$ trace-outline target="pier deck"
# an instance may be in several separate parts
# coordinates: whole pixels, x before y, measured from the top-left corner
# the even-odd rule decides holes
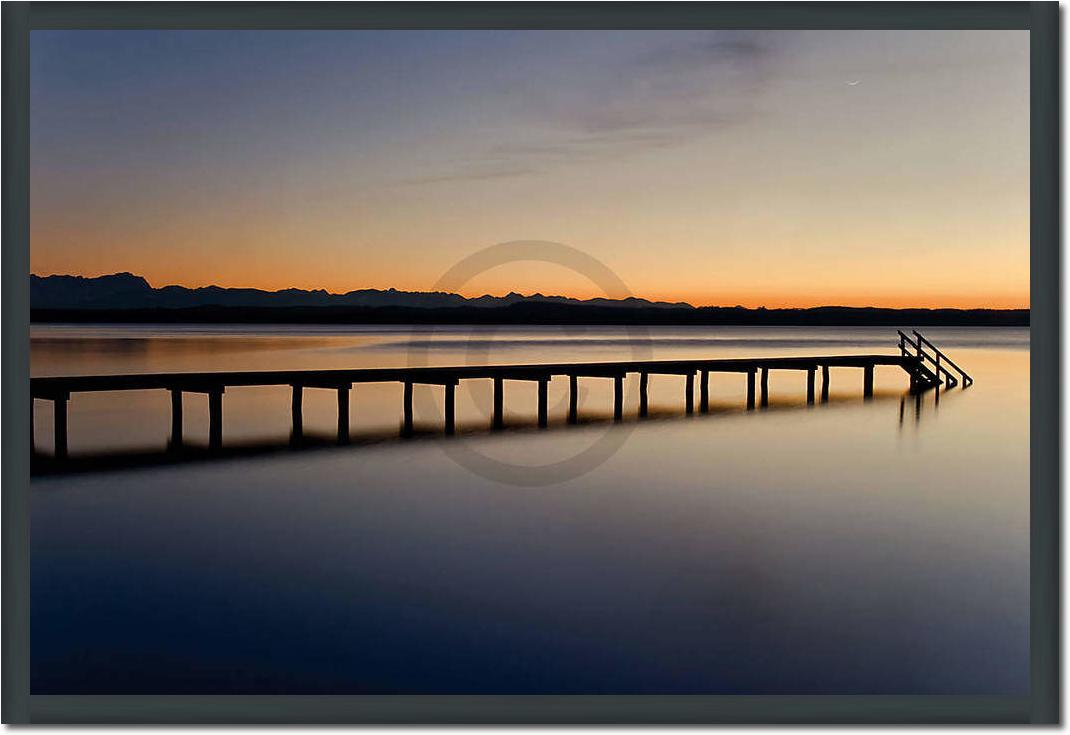
[[[685,404],[687,413],[694,412],[694,384],[697,375],[700,390],[699,411],[708,412],[709,378],[710,373],[739,373],[747,375],[746,408],[756,408],[756,383],[760,384],[760,405],[769,404],[768,374],[772,369],[806,372],[808,403],[815,403],[816,371],[822,372],[821,401],[829,400],[830,367],[861,369],[863,397],[872,397],[874,369],[879,366],[900,367],[908,377],[912,391],[941,385],[972,384],[972,379],[916,331],[914,340],[900,332],[899,355],[871,354],[740,358],[468,366],[162,373],[43,377],[31,378],[31,397],[54,402],[55,457],[67,457],[67,404],[73,393],[109,391],[164,390],[171,392],[171,447],[182,447],[183,393],[206,393],[209,398],[209,447],[220,448],[223,434],[222,399],[227,388],[257,386],[290,386],[292,390],[292,438],[300,440],[303,428],[303,395],[305,387],[338,391],[338,443],[349,442],[349,393],[354,384],[399,382],[404,386],[402,434],[413,433],[413,386],[417,384],[444,385],[444,432],[452,435],[455,421],[455,388],[460,380],[492,379],[494,388],[492,428],[502,428],[505,380],[538,382],[538,424],[547,426],[547,385],[554,377],[568,377],[570,389],[568,422],[576,423],[579,378],[606,378],[614,380],[614,418],[621,421],[623,410],[623,382],[626,374],[639,374],[639,415],[646,416],[648,375],[678,375],[686,377]],[[959,378],[953,377],[948,365],[958,372]]]
[[[874,355],[814,356],[693,360],[639,361],[471,366],[336,369],[326,370],[285,370],[165,373],[39,377],[30,379],[32,397],[51,400],[71,393],[86,392],[161,389],[194,392],[214,392],[230,387],[297,385],[308,387],[336,387],[361,383],[393,382],[440,385],[453,384],[464,379],[547,380],[557,376],[604,377],[623,376],[627,374],[694,374],[701,371],[747,373],[762,369],[807,370],[825,366],[863,368],[881,366],[899,366],[910,374],[919,361],[915,356]]]

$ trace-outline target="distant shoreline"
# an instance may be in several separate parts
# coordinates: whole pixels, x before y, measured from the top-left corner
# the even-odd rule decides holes
[[[653,308],[604,307],[583,305],[525,302],[492,309],[472,307],[430,308],[408,307],[241,307],[201,306],[185,308],[84,309],[31,309],[31,323],[184,324],[369,324],[518,325],[715,326],[916,326],[1029,327],[1030,310],[898,309],[855,307],[819,307],[804,309],[750,309],[739,307]]]

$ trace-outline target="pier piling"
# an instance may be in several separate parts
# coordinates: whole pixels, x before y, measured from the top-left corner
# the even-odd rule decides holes
[[[291,412],[292,416],[291,441],[298,442],[303,438],[303,386],[299,384],[293,384],[292,389]]]
[[[863,369],[864,373],[863,386],[863,394],[865,398],[871,398],[873,395],[873,391],[874,369],[873,365],[866,365]]]
[[[639,389],[639,417],[645,417],[648,415],[648,388],[649,374],[646,372],[640,372]]]
[[[700,372],[700,412],[704,414],[709,413],[709,371],[704,370]]]
[[[568,420],[569,424],[576,424],[578,420],[578,377],[575,375],[569,375],[569,397]]]
[[[615,375],[614,378],[614,421],[620,422],[623,418],[623,375]]]
[[[761,370],[760,399],[760,403],[763,408],[768,406],[768,381],[769,369],[766,367],[762,367]]]
[[[746,406],[747,410],[753,410],[755,407],[755,370],[752,369],[747,372],[747,399]]]
[[[828,402],[829,398],[830,379],[829,366],[827,365],[822,365],[822,378],[821,401],[824,402]]]
[[[685,413],[689,415],[693,414],[694,410],[694,372],[690,372],[686,374],[685,389]]]
[[[170,390],[171,404],[171,434],[169,444],[171,448],[177,449],[183,446],[183,395],[180,389],[173,388]]]
[[[68,454],[67,404],[69,399],[69,394],[61,394],[53,397],[54,421],[54,454],[56,458],[66,458]]]
[[[504,382],[501,377],[494,377],[493,382],[493,414],[492,427],[495,429],[502,429],[504,424],[503,417],[503,402]]]
[[[455,431],[455,393],[456,385],[453,383],[447,383],[444,387],[445,391],[444,400],[444,433],[451,436]]]
[[[349,415],[350,395],[351,385],[345,385],[337,387],[337,403],[338,407],[337,426],[337,442],[341,445],[350,443],[350,419]]]
[[[209,445],[211,449],[216,450],[222,448],[222,400],[224,389],[220,388],[208,391],[209,411]]]
[[[815,383],[816,367],[811,367],[807,369],[807,403],[812,405],[815,401]]]
[[[406,436],[411,436],[413,432],[413,383],[405,380],[403,392],[403,434]]]
[[[540,379],[538,382],[538,424],[539,428],[546,428],[548,423],[548,379]]]

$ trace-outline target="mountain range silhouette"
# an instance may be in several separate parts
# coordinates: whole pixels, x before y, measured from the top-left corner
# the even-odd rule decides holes
[[[1028,326],[1029,309],[897,309],[835,306],[778,309],[731,307],[698,307],[682,302],[659,302],[635,297],[623,299],[596,298],[584,300],[561,296],[527,295],[512,292],[503,296],[486,295],[470,298],[447,292],[416,292],[391,289],[361,289],[338,294],[322,290],[285,289],[276,291],[210,286],[195,288],[173,285],[155,288],[142,276],[126,272],[96,277],[66,275],[30,276],[31,321],[39,322],[302,323],[600,324],[676,324],[848,326]]]
[[[273,291],[250,288],[230,288],[211,286],[195,288],[173,285],[154,289],[144,277],[127,272],[96,277],[66,275],[31,276],[31,306],[35,309],[120,309],[216,307],[314,307],[337,306],[431,308],[465,307],[495,308],[523,302],[534,302],[632,308],[695,308],[687,303],[655,302],[639,298],[616,299],[598,298],[583,300],[561,296],[527,295],[512,292],[504,296],[485,295],[473,298],[445,292],[415,292],[392,289],[362,289],[336,294],[323,290],[288,289]]]

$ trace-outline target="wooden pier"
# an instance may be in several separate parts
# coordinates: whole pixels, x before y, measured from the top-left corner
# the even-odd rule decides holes
[[[31,379],[31,398],[52,401],[54,413],[54,455],[61,459],[68,455],[67,407],[72,393],[141,390],[167,390],[171,398],[171,448],[183,447],[183,393],[204,393],[209,397],[209,448],[221,449],[223,438],[223,398],[227,388],[255,386],[291,386],[292,439],[300,442],[303,430],[303,399],[305,388],[337,391],[338,407],[337,440],[341,445],[349,442],[349,395],[352,385],[366,383],[399,383],[403,384],[402,435],[413,434],[413,385],[422,384],[445,386],[443,432],[451,435],[455,429],[455,389],[460,380],[493,380],[493,405],[492,428],[503,428],[505,381],[529,381],[538,383],[538,426],[548,425],[548,383],[555,377],[569,378],[568,423],[578,421],[578,379],[610,379],[614,384],[613,416],[618,422],[623,419],[624,377],[630,373],[639,375],[639,416],[647,416],[649,375],[675,375],[685,377],[684,403],[687,414],[694,412],[694,383],[697,375],[699,386],[699,412],[709,412],[709,376],[718,372],[746,375],[746,409],[753,410],[756,404],[756,383],[760,377],[759,404],[769,405],[769,373],[773,370],[805,372],[807,403],[814,404],[817,371],[822,373],[821,402],[829,400],[830,368],[856,368],[862,372],[862,397],[872,397],[874,369],[879,366],[900,367],[908,377],[911,390],[923,390],[944,384],[969,386],[974,380],[916,331],[913,339],[900,331],[899,354],[888,354],[575,363],[481,366],[177,373],[40,377]]]

